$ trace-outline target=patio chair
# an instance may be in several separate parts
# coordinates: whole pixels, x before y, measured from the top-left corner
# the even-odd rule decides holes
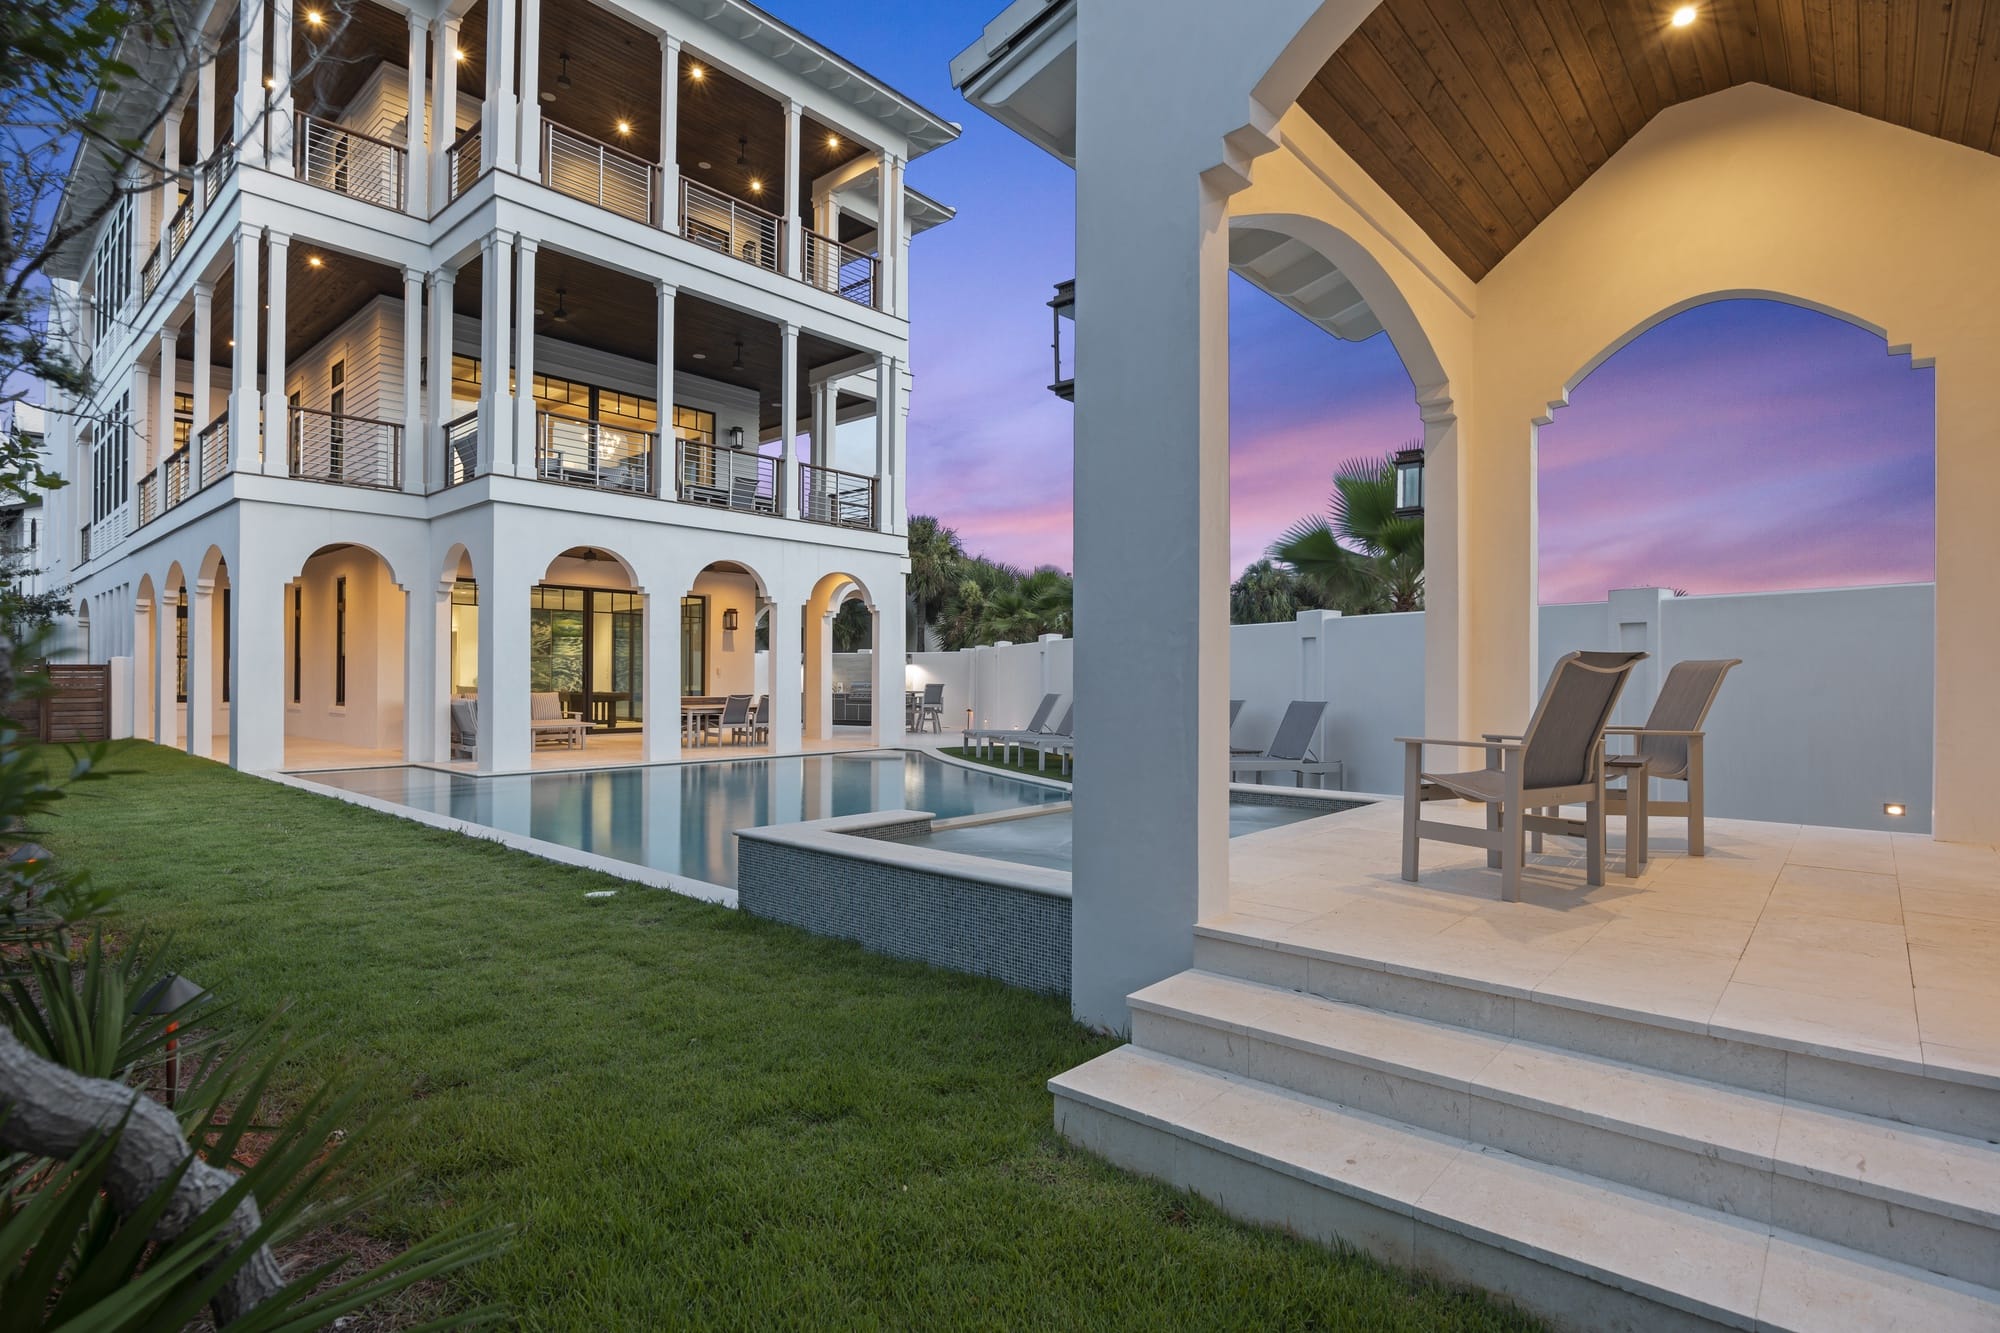
[[[930,729],[941,734],[944,708],[943,700],[944,688],[943,683],[928,683],[924,687],[922,700],[919,707],[916,729],[921,733],[929,723]]]
[[[1059,694],[1051,693],[1043,696],[1026,728],[1018,729],[965,729],[963,749],[975,749],[979,755],[987,755],[995,743],[1005,745],[1010,738],[1026,735],[1031,737],[1047,734],[1049,718],[1061,698]]]
[[[747,694],[733,694],[726,697],[723,711],[718,722],[718,733],[727,733],[732,743],[749,737],[753,731],[751,715],[751,696]]]
[[[769,695],[764,694],[759,696],[751,712],[750,727],[750,739],[752,744],[768,742],[770,726]]]
[[[477,698],[452,699],[449,708],[451,758],[456,759],[471,759],[475,757],[477,742]]]
[[[1491,734],[1476,742],[1398,736],[1405,749],[1402,879],[1416,883],[1419,875],[1419,843],[1424,838],[1486,849],[1488,866],[1500,869],[1503,901],[1519,901],[1527,832],[1583,835],[1586,845],[1586,879],[1591,886],[1603,885],[1606,807],[1604,737],[1614,707],[1634,665],[1648,655],[1641,652],[1572,652],[1557,661],[1524,734],[1517,738]],[[1484,829],[1422,819],[1424,801],[1460,798],[1485,804]],[[1473,771],[1435,772],[1422,768],[1425,745],[1484,751],[1487,766]],[[1586,807],[1581,821],[1536,812],[1573,803]]]
[[[1672,666],[1644,726],[1637,727],[1608,726],[1606,735],[1636,738],[1636,753],[1647,760],[1647,776],[1687,784],[1684,801],[1648,801],[1648,816],[1684,816],[1688,822],[1688,855],[1705,856],[1703,747],[1705,718],[1717,697],[1725,676],[1741,659],[1685,660]],[[1628,791],[1620,787],[1607,789],[1607,812],[1622,813],[1627,809]]]
[[[1022,753],[1031,748],[1038,753],[1038,770],[1046,772],[1046,759],[1051,752],[1062,756],[1062,772],[1067,774],[1073,757],[1074,744],[1073,737],[1074,705],[1072,704],[1064,713],[1059,722],[1048,732],[1032,737],[1022,737],[1015,744]]]
[[[1241,773],[1289,773],[1294,775],[1294,785],[1303,787],[1307,776],[1318,778],[1333,773],[1337,788],[1345,779],[1341,760],[1322,760],[1314,751],[1313,742],[1327,705],[1324,701],[1296,700],[1290,703],[1267,749],[1262,752],[1243,753],[1232,750],[1229,765],[1232,782]]]
[[[564,709],[560,695],[557,691],[533,692],[530,697],[530,724],[532,744],[538,746],[546,742],[572,748],[583,748],[587,726],[584,720]]]

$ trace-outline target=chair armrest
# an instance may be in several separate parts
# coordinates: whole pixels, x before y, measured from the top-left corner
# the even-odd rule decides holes
[[[1523,747],[1518,742],[1510,743],[1501,743],[1488,740],[1464,740],[1400,736],[1394,738],[1395,743],[1407,745],[1430,745],[1470,749],[1499,749],[1505,751],[1520,751]]]
[[[1621,726],[1606,727],[1606,734],[1637,736],[1651,736],[1696,738],[1706,735],[1704,730],[1677,730],[1657,728]]]
[[[1522,735],[1517,733],[1482,733],[1483,741],[1494,742],[1519,741],[1523,739]]]

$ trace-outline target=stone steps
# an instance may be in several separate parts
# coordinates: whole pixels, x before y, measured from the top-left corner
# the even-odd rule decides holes
[[[1191,970],[1132,996],[1133,1042],[1141,1048],[1422,1130],[1969,1282],[2000,1287],[2000,1149],[1987,1142],[1582,1052],[1201,971]]]
[[[2000,1292],[1724,1213],[1134,1045],[1120,1048],[1051,1080],[1058,1130],[1068,1138],[1124,1167],[1198,1192],[1234,1215],[1325,1242],[1352,1245],[1382,1258],[1507,1296],[1563,1326],[1596,1331],[1728,1328],[1752,1330],[1903,1329],[1926,1333],[2000,1329]],[[1452,1047],[1440,1042],[1435,1058],[1449,1065]]]

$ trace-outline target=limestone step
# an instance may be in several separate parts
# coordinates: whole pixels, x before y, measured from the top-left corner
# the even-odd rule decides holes
[[[1385,1260],[1493,1291],[1564,1327],[1597,1331],[1726,1328],[1820,1333],[1834,1328],[1946,1333],[2000,1330],[2000,1292],[1891,1262],[1759,1223],[1590,1177],[1127,1045],[1052,1079],[1057,1128],[1069,1139],[1123,1167],[1199,1193],[1235,1216],[1328,1243],[1338,1240]]]
[[[1131,998],[1134,1045],[1313,1097],[1969,1281],[2000,1288],[2000,1146],[1709,1081],[1200,971],[1189,971],[1142,990]]]
[[[1197,925],[1193,964],[1198,969],[1359,1005],[1685,1075],[1981,1140],[2000,1141],[2000,1083],[1956,1071],[1937,1071],[1865,1050],[1793,1040],[1741,1028],[1724,1029],[1660,1014],[1564,996],[1285,941],[1215,925]]]

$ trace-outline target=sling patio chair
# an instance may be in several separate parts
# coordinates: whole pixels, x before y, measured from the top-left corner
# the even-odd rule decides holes
[[[748,739],[752,744],[763,743],[769,740],[770,707],[768,694],[758,695],[755,705],[751,709],[747,726]]]
[[[1073,734],[1074,708],[1073,703],[1064,713],[1059,722],[1049,731],[1038,736],[1021,738],[1016,744],[1023,754],[1030,748],[1038,752],[1038,769],[1046,772],[1046,758],[1053,752],[1062,758],[1062,772],[1066,775],[1069,771],[1074,747]]]
[[[1026,728],[965,729],[962,747],[983,756],[988,755],[993,745],[1000,744],[1005,750],[1014,738],[1022,736],[1039,736],[1047,733],[1049,718],[1062,697],[1052,692],[1043,696]]]
[[[1557,661],[1525,732],[1518,738],[1490,735],[1476,741],[1397,737],[1405,749],[1402,879],[1416,883],[1419,875],[1419,842],[1426,838],[1486,849],[1488,866],[1500,869],[1503,901],[1519,901],[1527,832],[1582,835],[1586,842],[1586,879],[1592,887],[1604,884],[1606,788],[1604,737],[1614,707],[1634,665],[1648,655],[1641,652],[1571,652]],[[1484,829],[1422,819],[1424,801],[1461,798],[1486,805]],[[1423,768],[1423,752],[1425,745],[1484,751],[1487,766],[1472,771],[1440,772]],[[1574,821],[1536,811],[1583,803],[1584,818]]]
[[[944,709],[944,684],[937,682],[925,684],[918,709],[916,730],[921,733],[927,725],[935,732],[941,732]]]
[[[1648,801],[1649,816],[1684,816],[1688,822],[1688,856],[1705,856],[1705,836],[1703,749],[1705,720],[1718,695],[1725,676],[1741,659],[1685,660],[1672,666],[1644,726],[1607,728],[1607,736],[1636,738],[1636,753],[1648,761],[1645,772],[1652,778],[1684,782],[1688,788],[1683,802]],[[1629,793],[1622,787],[1607,790],[1607,810],[1619,814],[1627,809]]]
[[[1269,746],[1262,752],[1232,753],[1229,762],[1231,781],[1235,780],[1238,773],[1280,772],[1293,774],[1297,786],[1304,786],[1305,777],[1334,774],[1337,787],[1343,780],[1343,765],[1341,760],[1321,760],[1313,748],[1313,741],[1327,705],[1324,701],[1296,700],[1289,704]]]
[[[450,726],[450,746],[453,759],[473,759],[476,753],[478,726],[477,698],[456,698],[451,700],[449,708]]]
[[[751,714],[751,696],[747,694],[733,694],[726,697],[723,711],[718,720],[717,728],[719,741],[722,734],[726,733],[730,742],[735,743],[749,738],[753,729]]]

